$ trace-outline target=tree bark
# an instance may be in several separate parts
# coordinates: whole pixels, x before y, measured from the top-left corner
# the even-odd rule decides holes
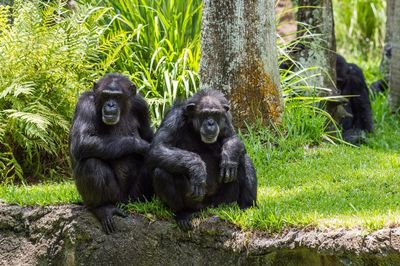
[[[234,123],[236,127],[245,128],[246,124],[256,123],[259,119],[265,125],[272,123],[280,124],[283,110],[283,103],[279,83],[279,75],[277,59],[274,5],[274,0],[254,0],[250,1],[240,0],[204,0],[203,7],[201,48],[202,54],[200,62],[200,80],[202,89],[211,88],[221,90],[230,100]]]
[[[318,95],[322,97],[331,96],[338,96],[340,93],[336,86],[336,41],[332,0],[297,0],[299,8],[297,13],[298,29],[298,37],[303,39],[304,49],[301,50],[296,58],[297,62],[305,68],[311,68],[318,67],[313,70],[309,70],[305,73],[310,77],[307,79],[309,86],[314,87],[318,90]],[[338,98],[334,101],[328,101],[326,107],[328,113],[338,122],[344,117],[349,115],[342,106],[348,101],[344,98]]]
[[[393,32],[394,14],[395,4],[395,0],[387,0],[386,7],[386,27],[385,40],[382,54],[382,58],[380,64],[380,71],[383,76],[383,78],[388,84],[389,80],[390,70],[391,54],[392,44]]]
[[[394,14],[395,10],[395,0],[387,0],[386,7],[386,13],[387,17],[386,24],[385,43],[390,43],[392,39],[393,33]]]
[[[298,3],[299,8],[297,13],[298,27],[299,28],[298,35],[304,38],[303,44],[305,44],[305,48],[301,51],[299,56],[297,59],[301,65],[306,68],[313,67],[319,67],[314,71],[307,71],[311,75],[318,75],[310,80],[310,85],[319,88],[324,88],[329,89],[320,96],[338,95],[340,94],[336,88],[336,41],[334,27],[334,20],[332,4],[332,0],[299,0]],[[307,38],[306,34],[310,34],[311,36]]]
[[[390,29],[392,32],[392,54],[390,66],[389,91],[389,102],[390,108],[392,112],[398,112],[400,107],[400,2],[395,0],[393,4],[394,6],[394,12],[392,13],[388,10],[388,14],[393,17],[388,17],[388,21],[392,19],[392,28]]]

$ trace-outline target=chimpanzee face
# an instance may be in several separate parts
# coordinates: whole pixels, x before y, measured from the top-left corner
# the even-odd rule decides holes
[[[124,101],[126,101],[124,95],[121,91],[117,91],[103,90],[100,95],[102,99],[102,109],[101,107],[102,115],[102,121],[107,125],[115,125],[119,122],[121,113],[121,110],[123,106]]]
[[[188,103],[186,106],[186,110],[191,116],[192,121],[194,129],[199,133],[202,141],[208,144],[215,143],[217,140],[221,130],[225,125],[226,114],[229,110],[229,106],[227,104],[223,104],[217,99],[208,96],[201,99],[199,103]]]
[[[336,67],[336,75],[337,87],[340,89],[342,89],[345,85],[347,81],[348,77],[348,71],[349,71],[347,62],[345,60],[342,56],[338,55],[337,54]]]
[[[109,125],[116,125],[120,120],[120,118],[128,108],[129,102],[129,98],[136,93],[135,86],[125,77],[120,75],[116,76],[110,74],[98,82],[94,87],[94,91],[96,95],[96,104],[99,113],[101,111],[102,120],[104,124]]]

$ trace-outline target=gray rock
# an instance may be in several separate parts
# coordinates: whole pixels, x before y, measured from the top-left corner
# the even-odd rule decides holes
[[[172,221],[151,221],[140,215],[134,215],[127,218],[114,217],[119,231],[111,235],[105,235],[96,219],[84,207],[75,205],[36,207],[23,207],[0,203],[0,265],[400,265],[400,228],[387,228],[368,234],[360,229],[291,229],[278,234],[271,234],[264,232],[245,232],[227,224],[215,216],[197,223],[193,232],[181,232]]]

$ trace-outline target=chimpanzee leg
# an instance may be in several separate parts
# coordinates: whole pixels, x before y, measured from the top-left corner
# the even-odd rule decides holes
[[[122,196],[120,185],[111,167],[102,160],[94,158],[89,158],[78,163],[74,170],[74,175],[77,188],[83,198],[84,203],[89,207],[96,207],[105,204],[114,204],[121,200],[123,195]]]
[[[206,201],[207,205],[213,206],[217,206],[221,204],[227,204],[235,202],[237,202],[239,197],[239,183],[237,179],[233,181],[228,183],[223,183],[215,195],[210,198],[210,199]]]
[[[133,181],[133,185],[130,190],[130,197],[132,200],[147,201],[151,200],[154,194],[152,178],[151,179],[150,171],[146,164],[145,165],[144,161],[138,161],[142,163],[142,166],[138,166],[139,170],[137,176],[135,176]]]
[[[239,165],[238,174],[237,178],[239,182],[239,196],[238,203],[241,209],[245,209],[253,206],[256,204],[257,192],[257,186],[256,171],[250,157],[246,154],[241,160]]]
[[[185,207],[183,197],[184,195],[182,191],[177,188],[176,181],[176,177],[164,170],[160,168],[156,168],[154,171],[153,180],[153,184],[156,195],[169,207],[175,212],[182,211]]]
[[[122,200],[123,194],[117,179],[112,169],[108,164],[101,160],[93,158],[89,158],[78,163],[74,169],[74,175],[77,188],[85,204],[93,213],[101,223],[105,232],[108,233],[115,231],[115,226],[112,217],[115,214],[122,216],[125,216],[120,210],[112,205]]]
[[[166,205],[172,209],[175,215],[175,219],[179,227],[184,230],[189,230],[192,228],[191,221],[193,215],[196,211],[191,208],[190,204],[188,205],[186,194],[188,194],[189,190],[189,186],[187,181],[184,176],[174,176],[166,171],[160,168],[156,168],[154,171],[153,180],[153,184],[155,193]]]

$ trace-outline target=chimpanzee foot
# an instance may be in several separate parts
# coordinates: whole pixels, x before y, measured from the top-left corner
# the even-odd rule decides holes
[[[100,222],[105,233],[108,234],[114,233],[116,231],[116,227],[115,223],[113,219],[113,215],[115,215],[126,218],[127,216],[123,211],[116,207],[112,205],[104,205],[106,206],[102,206],[95,208],[93,208],[92,211],[93,213]]]
[[[175,219],[179,228],[184,231],[189,231],[193,229],[192,223],[191,223],[193,215],[193,212],[180,212],[175,214]]]

